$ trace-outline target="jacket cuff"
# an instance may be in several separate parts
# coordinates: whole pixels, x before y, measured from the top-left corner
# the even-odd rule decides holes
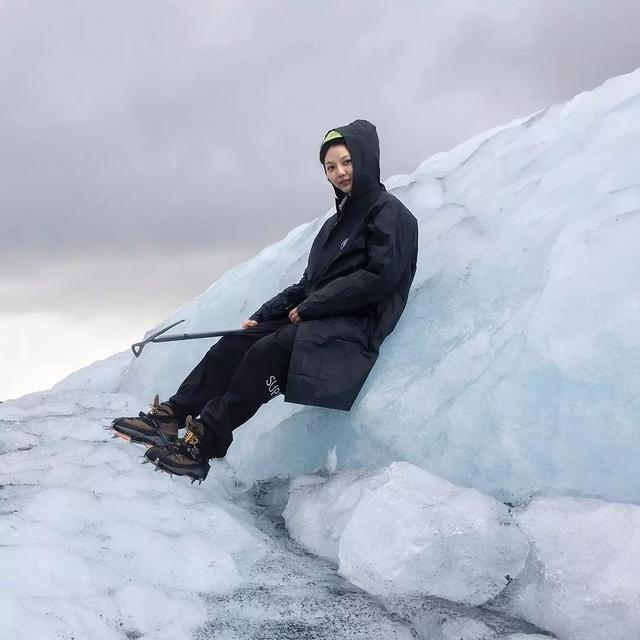
[[[301,320],[310,319],[311,319],[308,309],[307,310],[308,304],[306,300],[297,305],[297,311],[298,315]]]

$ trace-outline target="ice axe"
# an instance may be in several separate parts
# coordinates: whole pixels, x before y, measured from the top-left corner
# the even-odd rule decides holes
[[[244,333],[243,329],[235,330],[228,330],[199,333],[172,334],[165,336],[161,336],[168,330],[185,321],[186,320],[182,319],[162,329],[151,335],[143,341],[132,344],[131,348],[136,358],[140,356],[145,346],[151,342],[156,343],[215,337],[220,337],[230,335],[238,335]]]

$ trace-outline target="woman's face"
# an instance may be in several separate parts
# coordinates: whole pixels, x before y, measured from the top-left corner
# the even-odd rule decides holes
[[[353,168],[350,153],[346,146],[342,144],[338,144],[332,146],[327,150],[324,161],[325,172],[330,182],[337,188],[345,193],[350,194],[352,189],[353,175]]]

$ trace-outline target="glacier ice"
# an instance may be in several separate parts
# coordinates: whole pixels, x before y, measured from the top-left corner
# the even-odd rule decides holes
[[[0,638],[55,640],[74,637],[113,640],[124,637],[169,640],[209,638],[280,640],[285,637],[349,638],[353,640],[409,640],[415,637],[410,625],[364,593],[336,576],[333,568],[302,552],[292,552],[282,529],[260,517],[256,505],[226,463],[216,463],[207,482],[198,488],[153,472],[151,465],[140,465],[142,448],[111,440],[101,425],[114,415],[133,408],[138,400],[125,394],[75,390],[36,393],[0,406]]]
[[[512,586],[513,592],[509,597],[510,609],[513,613],[551,631],[564,640],[626,640],[637,637],[640,629],[640,506],[566,497],[537,498],[515,516],[520,527],[530,540],[535,551],[527,568]]]
[[[53,386],[52,389],[61,391],[78,389],[111,392],[118,388],[125,373],[130,364],[131,356],[131,351],[124,351],[102,360],[95,362],[72,373]]]
[[[264,536],[232,517],[220,504],[202,498],[226,495],[226,490],[214,479],[205,493],[195,494],[177,483],[168,488],[160,477],[135,462],[128,448],[110,446],[101,427],[112,413],[136,405],[132,396],[78,391],[34,394],[0,405],[0,452],[3,466],[0,475],[0,594],[0,638],[54,638],[71,637],[114,638],[117,627],[164,638],[191,637],[179,624],[181,610],[188,610],[193,621],[205,620],[205,609],[195,596],[198,592],[225,592],[240,584],[239,557],[246,553],[258,558],[267,548]],[[14,436],[16,432],[28,436],[28,442]],[[144,599],[145,607],[136,606]]]
[[[522,633],[514,633],[503,636],[503,640],[555,640],[552,636],[545,634],[545,635],[534,633],[536,634]]]
[[[539,493],[563,493],[623,501],[640,501],[640,440],[636,426],[640,408],[640,298],[637,294],[640,269],[636,239],[640,234],[640,71],[608,81],[596,90],[483,134],[451,151],[426,160],[413,174],[389,179],[388,186],[416,214],[420,224],[419,266],[407,309],[395,332],[383,346],[381,356],[353,410],[348,414],[289,406],[278,399],[237,432],[228,460],[247,481],[282,474],[310,473],[321,467],[334,446],[339,468],[380,467],[404,459],[460,485],[473,487],[506,500],[521,501]],[[227,272],[205,292],[165,320],[164,324],[185,317],[184,332],[236,327],[268,297],[299,278],[305,266],[308,249],[324,218],[299,226],[251,260]],[[149,345],[140,359],[118,360],[119,374],[111,372],[112,390],[132,394],[146,404],[155,393],[168,397],[213,341]]]
[[[529,552],[528,542],[511,518],[508,507],[476,490],[458,487],[411,464],[398,462],[382,470],[360,475],[338,474],[325,482],[301,477],[293,483],[288,504],[284,514],[290,534],[310,551],[338,561],[340,573],[353,583],[375,594],[422,594],[474,605],[484,603],[498,595],[523,568]]]

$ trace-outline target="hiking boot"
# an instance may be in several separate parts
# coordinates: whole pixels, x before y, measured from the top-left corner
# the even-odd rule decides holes
[[[198,480],[202,482],[207,476],[210,467],[207,456],[203,453],[203,443],[206,437],[205,427],[198,421],[194,420],[189,415],[186,420],[187,431],[185,437],[165,446],[154,446],[148,449],[145,454],[145,458],[156,465],[156,468],[171,474],[190,476],[192,483]]]
[[[180,425],[173,408],[168,402],[159,403],[159,395],[156,395],[148,413],[140,412],[138,417],[124,417],[113,420],[111,428],[117,436],[134,443],[141,443],[150,446],[158,445],[165,446],[177,441]]]

